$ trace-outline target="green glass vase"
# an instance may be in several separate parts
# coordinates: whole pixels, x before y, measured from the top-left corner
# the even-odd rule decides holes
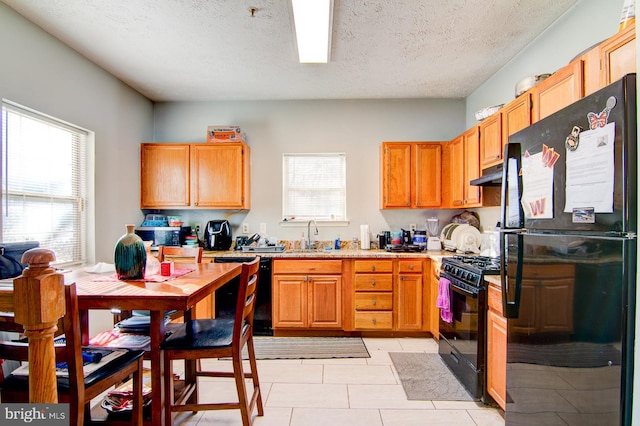
[[[134,233],[135,225],[126,225],[127,233],[120,238],[115,245],[114,256],[114,260],[116,273],[119,280],[126,280],[143,279],[145,275],[146,262],[147,258],[146,251],[142,239]]]

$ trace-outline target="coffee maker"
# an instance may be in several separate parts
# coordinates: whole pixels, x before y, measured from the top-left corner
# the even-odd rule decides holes
[[[204,233],[204,241],[205,249],[210,250],[229,250],[232,243],[232,234],[229,222],[226,220],[211,220],[206,225]]]

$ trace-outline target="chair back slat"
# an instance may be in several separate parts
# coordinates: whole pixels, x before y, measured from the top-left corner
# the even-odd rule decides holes
[[[256,297],[256,293],[258,284],[258,277],[260,262],[260,257],[256,257],[253,261],[242,264],[242,272],[241,272],[234,326],[234,341],[239,341],[245,324],[249,325],[250,329],[249,332],[253,334],[253,320]]]
[[[158,255],[157,257],[160,262],[164,261],[167,256],[173,258],[171,259],[179,263],[181,262],[183,263],[191,261],[192,258],[194,263],[202,263],[203,247],[188,247],[166,246],[159,246],[158,251]]]

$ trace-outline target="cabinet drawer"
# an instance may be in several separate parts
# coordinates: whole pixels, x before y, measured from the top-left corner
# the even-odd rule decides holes
[[[491,309],[500,315],[503,315],[502,296],[501,289],[492,284],[488,286],[488,305],[490,309]]]
[[[356,274],[355,277],[355,287],[354,285],[356,291],[392,291],[392,275],[388,274]]]
[[[359,311],[366,310],[392,310],[393,302],[392,293],[388,292],[384,293],[376,292],[355,292],[355,309]]]
[[[289,260],[274,260],[272,269],[274,274],[292,273],[299,274],[342,274],[342,260],[297,260],[293,261]]]
[[[393,271],[393,261],[389,260],[356,260],[354,263],[354,271],[357,273],[385,273],[389,273]]]
[[[412,260],[400,260],[398,263],[399,273],[417,273],[422,272],[423,268],[423,260],[419,259],[414,259]]]
[[[392,311],[384,311],[380,312],[376,311],[377,312],[355,312],[355,329],[392,329]]]

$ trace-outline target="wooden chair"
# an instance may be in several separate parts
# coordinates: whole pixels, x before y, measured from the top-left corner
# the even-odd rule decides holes
[[[160,346],[164,353],[165,397],[165,423],[171,426],[173,419],[172,414],[179,411],[191,411],[229,409],[240,409],[244,426],[250,426],[252,413],[257,404],[258,415],[263,416],[263,406],[256,364],[253,339],[253,323],[260,258],[258,257],[249,263],[244,263],[242,267],[235,318],[231,319],[197,319],[185,323],[164,341]],[[234,377],[238,395],[238,402],[215,403],[198,403],[198,377]],[[228,357],[232,359],[233,372],[204,371],[193,368],[193,361],[202,359]],[[174,389],[173,360],[191,360],[191,366],[186,367],[184,391],[176,397]],[[250,372],[243,372],[242,350],[246,346],[249,357]],[[253,387],[252,398],[248,398],[245,378],[252,379]]]
[[[177,263],[181,263],[188,262],[192,259],[196,262],[189,262],[192,263],[202,263],[203,247],[186,247],[164,246],[159,246],[158,255],[157,257],[160,262],[164,261],[166,256],[168,256]]]
[[[85,421],[90,422],[90,401],[113,386],[121,383],[130,376],[133,381],[133,408],[131,424],[142,425],[142,366],[144,351],[130,351],[106,364],[85,377],[84,373],[79,312],[75,283],[65,285],[66,314],[61,321],[65,343],[56,345],[55,350],[56,362],[66,362],[68,367],[68,376],[57,376],[58,401],[70,403],[70,425],[83,425]],[[29,401],[29,389],[28,376],[15,374],[11,374],[3,379],[0,392],[2,403],[25,403]],[[0,341],[0,359],[28,361],[28,346],[25,342],[8,341]],[[0,330],[5,330],[7,322],[0,322]]]

